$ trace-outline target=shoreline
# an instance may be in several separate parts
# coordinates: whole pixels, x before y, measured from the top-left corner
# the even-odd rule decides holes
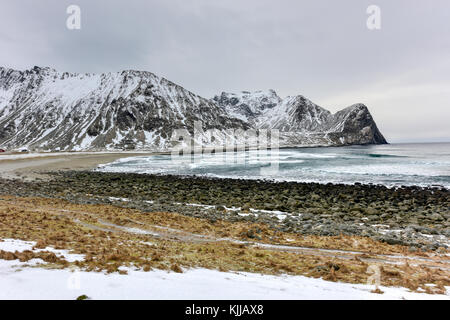
[[[163,155],[170,155],[170,152],[136,152],[126,151],[122,152],[113,151],[109,152],[58,152],[34,154],[0,154],[0,178],[9,179],[20,179],[28,181],[32,181],[38,179],[48,179],[48,172],[67,171],[91,171],[105,165],[110,164],[120,159],[133,157]],[[388,185],[379,183],[347,182],[305,181],[271,178],[270,176],[266,178],[248,178],[228,176],[225,177],[205,175],[173,174],[167,174],[188,178],[221,179],[250,180],[277,183],[298,183],[328,185],[326,184],[350,186],[361,185],[369,187],[373,186],[384,187],[391,189],[401,188],[405,187],[429,190],[450,190],[450,188],[440,184],[430,185],[409,184],[401,185]],[[101,171],[107,173],[121,173],[126,174],[131,172],[109,171]],[[146,175],[150,173],[138,173]],[[224,151],[227,152],[237,152],[235,151]],[[157,175],[166,175],[164,174],[154,174]]]
[[[34,178],[31,168],[35,168],[35,171],[72,170],[85,170],[94,169],[100,165],[110,163],[122,158],[141,156],[170,155],[172,151],[148,151],[144,150],[140,151],[108,151],[73,151],[61,152],[23,153],[19,152],[15,153],[0,153],[0,177],[7,178],[18,178],[24,174],[30,175],[24,178]],[[254,151],[260,149],[256,147],[246,147],[242,148],[238,146],[231,150],[227,150],[226,148],[217,146],[218,147],[194,148],[189,154],[200,153],[202,154],[216,151],[212,153],[225,153],[227,152],[234,153],[242,151]],[[322,145],[302,145],[282,146],[277,149],[287,149],[326,148],[356,146],[368,146],[363,144],[361,145],[340,145],[336,146]],[[263,150],[269,150],[272,148],[269,147]],[[180,155],[184,154],[181,151]],[[222,150],[217,149],[222,148]]]
[[[126,152],[119,152],[99,153],[96,152],[92,153],[57,153],[33,155],[23,158],[12,158],[16,155],[10,155],[11,159],[0,158],[0,177],[7,179],[17,179],[33,180],[37,178],[46,178],[44,172],[55,171],[82,170],[90,170],[94,169],[100,165],[110,163],[122,158],[138,156],[148,156],[161,154],[165,153],[149,152],[136,153]]]

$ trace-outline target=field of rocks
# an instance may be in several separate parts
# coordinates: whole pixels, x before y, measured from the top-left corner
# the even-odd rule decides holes
[[[273,230],[304,235],[333,236],[345,235],[366,237],[389,244],[407,246],[410,252],[434,250],[443,250],[450,245],[450,191],[446,189],[413,187],[391,188],[378,185],[348,185],[260,181],[256,180],[216,179],[197,177],[190,177],[73,171],[49,172],[49,179],[26,182],[19,180],[0,181],[0,193],[21,196],[32,196],[64,199],[78,204],[113,204],[117,206],[137,209],[147,212],[175,212],[183,215],[205,219],[211,222],[222,220],[232,222],[240,221],[265,224]],[[259,238],[257,234],[249,233],[249,237]]]

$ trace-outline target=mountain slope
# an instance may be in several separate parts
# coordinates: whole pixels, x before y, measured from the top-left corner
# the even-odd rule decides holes
[[[254,93],[244,92],[237,94],[224,92],[216,96],[212,100],[224,108],[226,112],[249,122],[258,129],[278,129],[283,139],[283,143],[289,145],[336,145],[359,144],[383,144],[387,143],[385,139],[379,130],[367,107],[362,104],[355,104],[334,114],[327,110],[317,105],[301,95],[280,99],[272,89],[266,92],[258,91]]]
[[[278,105],[282,100],[273,89],[268,91],[257,91],[252,93],[247,91],[245,91],[238,93],[227,93],[223,92],[220,96],[215,96],[212,100],[219,105],[226,108],[226,112],[231,115],[244,121],[248,122],[252,125],[256,125],[257,117],[262,115],[264,111],[271,109]]]

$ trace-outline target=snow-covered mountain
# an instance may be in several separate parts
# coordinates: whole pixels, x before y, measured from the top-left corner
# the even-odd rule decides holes
[[[219,95],[215,96],[212,100],[224,108],[227,113],[248,122],[253,127],[259,129],[279,129],[284,144],[293,145],[336,145],[359,144],[383,144],[387,142],[378,129],[367,107],[362,104],[355,104],[334,114],[312,102],[303,96],[290,96],[282,100],[273,89],[268,91],[257,91],[252,93],[245,91],[237,94],[223,92]]]
[[[125,147],[154,150],[166,150],[172,148],[171,137],[173,129],[185,129],[192,133],[195,121],[202,121],[204,130],[213,129],[220,131],[231,128],[247,129],[248,125],[241,120],[228,116],[223,109],[209,100],[196,95],[173,83],[149,72],[133,71],[125,71],[117,73],[87,74],[60,73],[53,69],[35,67],[31,70],[23,71],[0,68],[0,145],[8,149],[22,147],[32,149],[53,150],[121,149]]]
[[[177,143],[170,140],[175,129],[187,129],[192,135],[195,121],[200,121],[202,125],[198,139],[207,144],[221,145],[225,143],[241,142],[242,138],[232,133],[233,129],[246,130],[251,128],[280,129],[282,145],[305,144],[335,145],[350,144],[385,143],[366,107],[362,105],[356,105],[333,114],[300,96],[281,99],[274,91],[232,94],[225,93],[210,100],[201,97],[165,79],[148,72],[130,70],[116,73],[90,74],[62,73],[50,68],[35,67],[31,70],[19,71],[0,67],[0,148],[12,149],[25,148],[32,150],[87,150],[124,149],[169,150]]]

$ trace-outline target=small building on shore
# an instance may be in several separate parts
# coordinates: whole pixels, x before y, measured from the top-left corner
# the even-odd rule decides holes
[[[135,150],[136,148],[136,142],[134,140],[130,139],[123,139],[117,146],[117,148],[125,150]]]

